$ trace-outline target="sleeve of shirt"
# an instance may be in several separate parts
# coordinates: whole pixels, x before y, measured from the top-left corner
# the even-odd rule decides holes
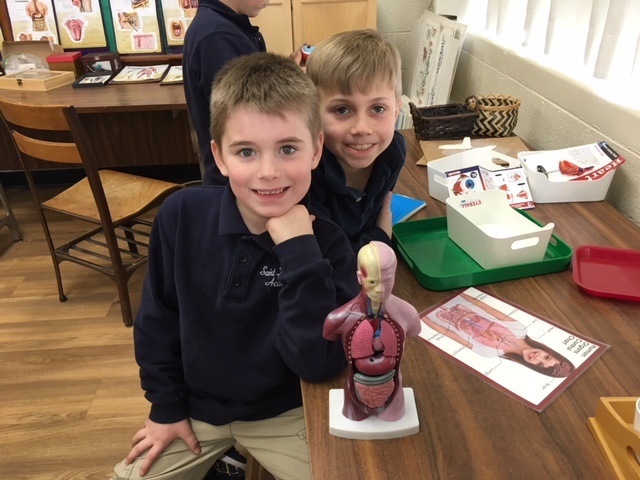
[[[355,297],[359,290],[356,274],[356,263],[352,250],[344,235],[336,235],[335,239],[323,255],[314,235],[306,235],[291,239],[276,246],[274,250],[281,262],[283,286],[279,294],[279,312],[278,327],[274,334],[274,342],[287,366],[300,377],[308,381],[321,381],[340,373],[346,366],[344,351],[341,343],[328,341],[323,338],[323,327],[326,316],[337,307],[343,305]]]
[[[141,385],[145,393],[145,397],[151,404],[149,418],[156,423],[173,423],[187,418],[186,398],[188,391],[183,375],[177,297],[174,281],[174,247],[176,227],[169,198],[156,214],[151,232],[147,274],[144,281],[141,302],[134,325],[134,343],[136,360],[140,368]]]
[[[202,39],[199,46],[200,86],[205,92],[210,91],[214,78],[223,66],[229,61],[237,57],[253,53],[255,52],[255,48],[245,36],[228,32],[216,32],[206,36]]]

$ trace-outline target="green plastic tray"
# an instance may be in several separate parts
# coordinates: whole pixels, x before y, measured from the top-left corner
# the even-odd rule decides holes
[[[503,281],[563,271],[568,268],[571,260],[572,249],[553,234],[543,259],[537,262],[485,270],[447,236],[447,216],[399,223],[393,227],[393,243],[396,250],[405,260],[419,283],[429,290],[440,291]],[[538,225],[542,225],[522,210],[517,211]]]

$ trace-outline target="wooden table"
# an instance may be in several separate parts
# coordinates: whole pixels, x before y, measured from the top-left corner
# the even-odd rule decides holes
[[[602,479],[615,478],[588,427],[587,418],[594,416],[600,397],[640,397],[640,303],[595,297],[584,292],[574,283],[570,269],[563,272],[486,285],[482,289],[611,346],[603,356],[541,413],[537,413],[475,377],[417,339],[408,338],[402,366],[404,386],[414,388],[420,424],[419,434],[394,440],[352,440],[330,436],[328,424],[328,390],[342,387],[342,377],[319,384],[303,383],[302,387],[313,480],[436,479]],[[528,213],[545,223],[553,220],[557,236],[573,248],[584,244],[640,249],[640,229],[606,202],[540,204]],[[427,207],[413,219],[445,216],[445,206],[428,195],[427,168],[414,163],[423,155],[412,131],[405,131],[409,152],[396,192],[427,200]],[[403,260],[399,259],[394,293],[412,303],[420,312],[461,290],[440,292],[426,290],[418,283]]]
[[[94,139],[103,155],[99,166],[125,166],[170,165],[189,163],[198,163],[191,137],[183,85],[170,85],[162,86],[158,83],[127,85],[110,85],[103,87],[75,89],[68,85],[45,92],[30,92],[0,89],[0,97],[28,105],[62,104],[75,106],[81,115],[90,136]],[[5,130],[0,128],[0,171],[22,169]]]

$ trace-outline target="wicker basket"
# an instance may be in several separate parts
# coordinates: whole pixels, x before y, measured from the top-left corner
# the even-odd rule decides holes
[[[471,96],[466,99],[466,104],[470,110],[478,112],[478,116],[475,121],[473,126],[472,135],[476,136],[497,137],[506,137],[511,135],[517,123],[518,109],[521,103],[520,100],[513,96],[497,95],[491,95],[483,96]]]
[[[470,109],[465,105],[456,103],[417,108],[413,103],[409,103],[410,110],[413,120],[415,136],[420,140],[456,139],[463,138],[470,135],[475,121],[479,113]]]

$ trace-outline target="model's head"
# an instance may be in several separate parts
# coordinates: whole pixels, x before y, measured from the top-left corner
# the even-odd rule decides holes
[[[318,87],[329,92],[336,92],[346,95],[350,95],[357,91],[366,92],[375,86],[382,85],[390,86],[396,96],[396,100],[400,99],[402,93],[401,60],[400,54],[396,47],[383,38],[374,30],[366,29],[339,33],[327,38],[315,46],[306,63],[306,69],[307,73]]]
[[[373,241],[359,249],[357,259],[358,269],[357,273],[358,281],[367,295],[372,301],[383,302],[388,298],[392,291],[394,285],[397,260],[395,253],[389,246],[381,242]]]
[[[529,345],[522,350],[522,354],[510,353],[503,354],[504,357],[513,361],[521,364],[537,372],[548,376],[561,378],[569,376],[575,369],[574,365],[567,359],[547,346],[526,336],[524,341]]]
[[[307,73],[318,87],[320,95],[320,107],[326,148],[335,155],[345,173],[347,185],[351,186],[351,180],[356,179],[361,171],[370,168],[378,157],[388,148],[393,139],[401,102],[401,73],[400,56],[398,50],[373,30],[358,30],[337,34],[319,43],[307,60]]]
[[[220,70],[213,84],[210,105],[211,116],[210,133],[212,140],[220,144],[226,129],[228,120],[231,114],[241,108],[249,108],[268,115],[282,116],[286,113],[294,113],[302,116],[312,136],[317,137],[321,130],[317,90],[309,79],[291,59],[280,55],[268,53],[257,53],[250,55],[242,56],[230,61]]]
[[[260,53],[233,59],[220,71],[213,85],[211,101],[211,146],[216,164],[222,174],[228,178],[241,216],[251,232],[257,234],[266,231],[266,223],[271,218],[284,215],[307,194],[311,183],[311,172],[321,160],[323,135],[320,127],[317,92],[312,82],[293,61],[283,56],[266,53]]]

